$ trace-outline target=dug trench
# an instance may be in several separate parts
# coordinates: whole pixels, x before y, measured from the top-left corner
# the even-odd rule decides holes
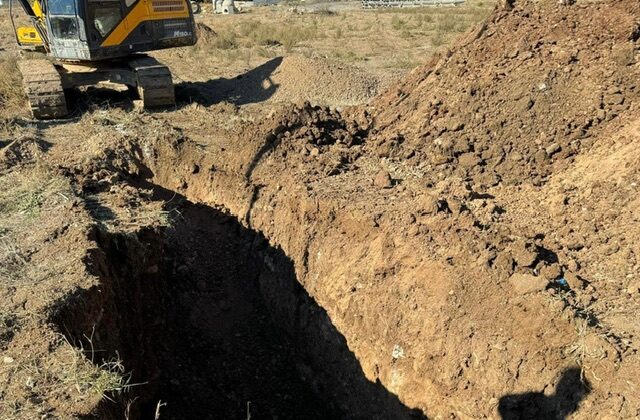
[[[66,300],[53,321],[71,342],[86,351],[97,365],[117,358],[129,376],[126,393],[109,395],[88,418],[156,418],[159,412],[162,419],[199,418],[423,418],[422,412],[405,407],[395,395],[365,377],[359,363],[323,308],[307,293],[297,280],[293,262],[281,249],[273,246],[259,233],[247,228],[224,209],[193,203],[172,191],[138,180],[139,186],[154,189],[154,200],[162,200],[176,217],[172,226],[164,229],[144,228],[132,234],[112,233],[96,227],[91,235],[97,246],[84,261],[101,283]]]
[[[257,154],[215,154],[162,122],[147,121],[146,134],[124,139],[78,172],[80,179],[94,178],[116,192],[125,184],[137,191],[152,191],[150,198],[175,215],[171,228],[142,228],[127,234],[94,229],[95,248],[85,261],[101,284],[66,300],[54,322],[70,341],[89,352],[96,363],[118,357],[131,377],[128,392],[105,399],[90,418],[121,418],[124,411],[132,418],[153,418],[158,408],[162,418],[410,418],[483,414],[513,418],[525,411],[548,417],[561,417],[576,410],[581,399],[591,396],[571,354],[562,352],[576,342],[574,310],[548,292],[522,295],[510,289],[506,273],[473,260],[451,240],[464,227],[464,243],[473,246],[485,233],[466,219],[438,213],[430,219],[434,230],[414,233],[396,227],[403,214],[390,206],[384,216],[357,208],[360,203],[378,203],[384,198],[319,197],[283,169],[265,177],[260,171],[272,162],[265,156],[251,179],[245,175],[264,146],[256,144]],[[608,342],[591,333],[589,346],[606,348],[615,357]]]

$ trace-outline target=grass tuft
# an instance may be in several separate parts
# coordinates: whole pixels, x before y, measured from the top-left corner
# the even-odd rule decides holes
[[[122,361],[116,353],[116,356],[98,363],[94,362],[95,352],[92,342],[89,352],[81,346],[77,347],[71,344],[65,337],[61,335],[61,345],[66,356],[62,357],[54,372],[51,372],[53,377],[57,378],[60,384],[73,387],[79,394],[85,397],[96,397],[113,401],[115,397],[127,392],[133,387],[141,384],[131,384],[131,373],[127,372]]]
[[[54,175],[51,170],[45,167],[37,167],[31,170],[12,172],[0,178],[0,230],[3,226],[2,222],[17,216],[21,216],[30,219],[38,216],[41,208],[46,199],[59,193],[69,191],[70,187],[68,183],[64,178]]]

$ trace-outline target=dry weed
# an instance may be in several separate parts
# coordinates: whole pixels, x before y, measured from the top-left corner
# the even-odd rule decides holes
[[[12,313],[6,312],[0,310],[0,348],[2,348],[12,339],[15,334],[16,330],[20,327],[21,320],[16,313]]]
[[[60,335],[59,345],[60,344],[63,356],[51,371],[52,375],[62,384],[73,387],[82,395],[88,397],[96,397],[113,401],[113,397],[126,392],[132,387],[140,385],[131,383],[131,373],[127,372],[121,359],[118,354],[113,357],[100,361],[96,360],[96,354],[101,351],[94,348],[93,337],[85,337],[90,348],[86,349],[81,345],[75,346],[64,336]]]
[[[0,177],[0,229],[7,229],[17,221],[22,222],[26,219],[31,219],[37,217],[43,204],[48,198],[65,192],[70,193],[71,188],[67,180],[53,173],[51,169],[44,166],[35,166],[37,167],[12,172]]]
[[[65,179],[52,173],[50,169],[41,166],[9,173],[0,177],[0,280],[14,282],[23,277],[29,258],[25,251],[18,246],[15,238],[31,231],[38,223],[44,203],[53,198],[57,202],[50,208],[52,209],[61,201],[66,201],[71,192],[70,186]]]
[[[95,355],[98,351],[92,348],[87,351],[81,347],[73,346],[63,335],[57,334],[50,337],[50,351],[45,358],[39,353],[22,356],[20,362],[6,365],[10,370],[3,373],[12,377],[12,385],[2,390],[6,404],[0,404],[0,418],[42,418],[41,413],[50,409],[49,405],[51,401],[72,399],[77,403],[84,401],[93,407],[102,399],[112,400],[117,396],[127,392],[132,387],[140,385],[131,383],[131,374],[127,372],[121,359],[117,356],[101,361],[94,362]],[[40,397],[47,396],[46,400]]]
[[[17,59],[14,57],[0,59],[0,74],[3,74],[0,78],[0,111],[4,117],[13,116],[24,111],[26,98],[22,86],[22,80],[17,65]]]
[[[307,12],[293,16],[289,11],[258,9],[237,15],[230,19],[210,21],[207,25],[201,23],[199,29],[201,34],[198,46],[185,50],[184,54],[197,58],[203,74],[218,65],[243,71],[270,58],[292,54],[300,54],[311,57],[332,57],[349,62],[359,62],[362,66],[384,69],[402,70],[398,74],[426,60],[435,49],[449,42],[456,36],[487,16],[494,1],[469,0],[464,5],[457,7],[431,7],[376,10],[365,11],[350,9],[334,13],[321,8],[314,12]],[[405,54],[398,58],[400,52]]]

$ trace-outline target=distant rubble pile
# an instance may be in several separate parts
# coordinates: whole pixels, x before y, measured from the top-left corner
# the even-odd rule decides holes
[[[312,100],[316,102],[350,105],[366,102],[381,92],[382,82],[366,71],[360,68],[328,60],[311,58],[296,55],[286,57],[269,78],[269,82],[279,86],[273,96],[272,100],[286,102],[295,101]]]
[[[418,7],[431,6],[454,5],[464,4],[466,0],[362,0],[362,4],[363,8],[367,9],[390,8],[397,8]]]

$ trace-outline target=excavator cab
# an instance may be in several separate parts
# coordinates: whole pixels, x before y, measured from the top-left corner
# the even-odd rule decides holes
[[[30,19],[33,26],[16,28],[16,40],[23,49],[43,51],[50,59],[34,59],[20,61],[20,67],[34,118],[63,118],[67,112],[64,90],[104,82],[124,84],[137,90],[146,109],[174,105],[175,99],[171,74],[167,67],[143,53],[162,49],[194,45],[197,41],[193,15],[189,0],[34,0],[10,0],[10,7],[17,1]]]

